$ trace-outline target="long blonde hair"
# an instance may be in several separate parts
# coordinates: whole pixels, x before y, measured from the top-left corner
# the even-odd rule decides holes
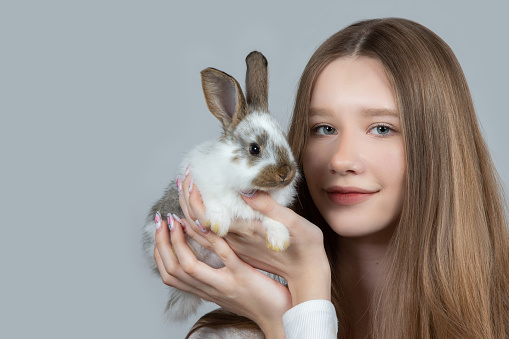
[[[426,27],[405,19],[390,18],[358,22],[333,35],[318,48],[306,66],[300,81],[289,137],[290,144],[300,164],[308,132],[307,119],[311,95],[316,78],[329,62],[341,56],[361,56],[375,58],[381,62],[394,88],[400,113],[407,162],[407,189],[401,217],[390,244],[386,258],[389,272],[379,284],[371,309],[372,323],[372,336],[376,338],[509,338],[509,241],[506,205],[500,181],[479,128],[468,86],[458,61],[446,43]],[[311,199],[304,180],[300,188],[300,203],[295,205],[295,210],[321,227],[325,235],[325,244],[333,272],[332,294],[340,325],[338,337],[345,338],[351,334],[351,326],[344,304],[346,296],[342,294],[340,267],[337,262],[337,237],[319,214]]]

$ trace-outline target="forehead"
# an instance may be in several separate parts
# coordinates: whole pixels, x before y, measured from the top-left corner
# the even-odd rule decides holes
[[[311,113],[313,110],[328,109],[374,111],[379,111],[383,110],[397,112],[397,106],[394,91],[382,65],[378,60],[366,57],[341,57],[333,61],[326,66],[319,75],[315,83],[312,94],[310,103]]]

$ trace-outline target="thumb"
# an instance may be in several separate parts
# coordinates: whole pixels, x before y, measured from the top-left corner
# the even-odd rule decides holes
[[[296,216],[295,212],[294,212],[288,208],[284,207],[279,204],[268,194],[266,192],[258,191],[253,197],[249,197],[242,195],[243,200],[252,208],[257,211],[272,219],[282,222],[283,220],[294,219]]]

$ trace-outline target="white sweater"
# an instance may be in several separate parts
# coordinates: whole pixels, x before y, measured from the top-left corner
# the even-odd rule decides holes
[[[338,325],[335,309],[331,302],[326,300],[311,300],[302,303],[288,310],[283,316],[283,322],[286,339],[337,339]]]

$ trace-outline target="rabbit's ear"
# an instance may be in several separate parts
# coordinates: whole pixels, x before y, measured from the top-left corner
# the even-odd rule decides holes
[[[207,105],[210,111],[222,124],[225,132],[233,122],[235,126],[247,113],[246,100],[239,84],[233,77],[223,72],[213,68],[207,68],[201,72],[202,84],[203,89]]]
[[[247,69],[246,76],[246,95],[247,103],[253,111],[259,111],[268,112],[268,63],[265,57],[259,52],[253,50],[246,58]]]

